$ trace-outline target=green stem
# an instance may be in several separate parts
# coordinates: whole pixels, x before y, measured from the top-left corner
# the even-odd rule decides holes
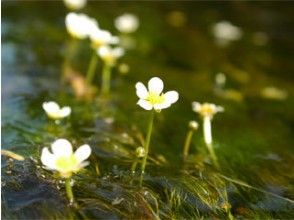
[[[72,202],[73,204],[74,198],[72,190],[71,183],[70,185],[71,179],[69,178],[68,177],[65,181],[66,190],[67,196],[71,204]]]
[[[86,78],[87,83],[90,84],[92,83],[94,77],[97,64],[98,58],[98,57],[95,50],[94,50],[91,58],[87,73]]]
[[[187,134],[183,150],[183,157],[185,160],[188,155],[191,142],[193,134],[193,130],[191,129],[190,129]]]
[[[155,112],[153,110],[150,117],[150,119],[148,127],[147,135],[146,137],[144,149],[145,149],[145,157],[144,155],[143,160],[141,166],[141,171],[140,186],[142,185],[143,177],[144,171],[145,173],[145,168],[147,160],[149,150],[149,146],[151,138],[152,131],[153,127],[153,124]]]
[[[218,159],[215,153],[214,148],[211,142],[210,144],[207,143],[206,145],[208,150],[213,162],[214,166],[218,169],[220,169],[219,162],[218,164]]]
[[[102,94],[106,95],[109,94],[110,89],[111,73],[111,65],[105,63],[103,67],[102,74],[102,85],[101,90]]]
[[[131,172],[134,173],[135,173],[136,168],[138,163],[138,160],[135,160],[132,164],[131,168]]]

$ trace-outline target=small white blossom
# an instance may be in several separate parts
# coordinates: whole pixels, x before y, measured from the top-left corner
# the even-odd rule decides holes
[[[90,34],[98,29],[98,24],[96,20],[87,16],[87,15],[80,13],[80,14],[72,12],[68,14],[67,15],[65,21],[66,26],[67,30],[72,37],[79,39],[83,39],[87,38]]]
[[[84,8],[87,2],[87,0],[64,0],[64,3],[67,8],[71,10],[78,10],[83,8],[83,6]]]
[[[203,130],[205,143],[208,145],[212,144],[212,138],[211,125],[211,121],[214,115],[219,112],[223,112],[224,110],[224,108],[220,106],[216,106],[215,104],[207,103],[205,103],[201,104],[197,102],[193,102],[192,105],[192,110],[200,114],[203,118]]]
[[[91,153],[91,149],[89,145],[81,145],[74,153],[71,144],[67,139],[57,139],[51,146],[52,154],[47,147],[43,148],[41,156],[41,162],[45,165],[47,169],[54,170],[58,171],[63,178],[68,178],[74,173],[78,171],[89,164],[89,162],[85,160],[89,157]]]
[[[208,117],[212,119],[215,114],[219,112],[223,112],[224,110],[225,109],[221,106],[218,106],[214,104],[208,103],[204,103],[202,104],[198,102],[192,102],[192,107],[193,111],[194,111],[198,113],[203,117]]]
[[[242,36],[243,35],[242,30],[238,27],[234,25],[227,21],[222,21],[217,23],[213,26],[213,27],[212,31],[217,41],[220,45],[225,45],[229,43],[230,41],[234,41],[239,40]]]
[[[61,108],[56,102],[51,101],[49,102],[44,102],[42,105],[43,108],[48,116],[49,117],[55,120],[61,119],[70,115],[71,111],[71,108],[67,106]]]
[[[125,33],[130,33],[134,32],[138,29],[139,25],[139,21],[137,17],[138,16],[136,16],[132,14],[126,13],[120,16],[115,19],[115,26],[120,32]]]
[[[96,48],[96,49],[102,46],[110,44],[115,44],[119,43],[119,38],[115,36],[114,36],[109,32],[98,28],[96,29],[90,33],[90,39],[92,43],[92,47]]]
[[[169,91],[165,93],[162,93],[164,85],[162,80],[158,77],[154,77],[149,80],[148,85],[148,91],[144,84],[140,82],[139,81],[136,85],[136,93],[139,98],[138,105],[146,110],[150,110],[155,109],[153,110],[159,111],[162,109],[168,108],[169,107],[178,100],[179,97],[178,92],[174,91]]]
[[[98,49],[97,48],[97,53],[106,64],[112,66],[116,64],[117,59],[124,55],[124,49],[119,47],[113,48],[112,48],[109,46],[103,46]]]

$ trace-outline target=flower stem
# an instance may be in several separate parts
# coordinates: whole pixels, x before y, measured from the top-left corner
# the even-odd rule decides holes
[[[212,142],[211,125],[211,118],[209,117],[204,117],[203,125],[204,139],[208,150],[214,165],[218,170],[220,168],[217,157],[215,153],[214,148]]]
[[[188,155],[191,142],[193,134],[193,130],[191,129],[190,129],[187,134],[183,150],[183,158],[186,159]]]
[[[101,90],[102,94],[107,95],[109,93],[110,89],[111,72],[111,65],[105,63],[103,67],[102,74],[102,85]]]
[[[97,53],[96,55],[96,51],[93,51],[93,52],[89,65],[86,77],[86,80],[88,84],[91,84],[93,80],[97,64],[98,58]]]
[[[145,173],[145,168],[148,156],[150,140],[151,140],[151,136],[153,127],[154,116],[155,114],[153,110],[150,117],[150,119],[148,127],[147,135],[146,137],[144,149],[145,149],[145,154],[143,158],[143,160],[141,166],[141,171],[140,186],[142,185],[143,177],[144,171]]]
[[[68,177],[65,181],[66,190],[67,196],[71,204],[72,202],[73,204],[74,198],[71,185],[71,179],[69,178]]]
[[[131,168],[131,172],[134,173],[135,173],[135,172],[138,162],[137,158],[132,164]]]

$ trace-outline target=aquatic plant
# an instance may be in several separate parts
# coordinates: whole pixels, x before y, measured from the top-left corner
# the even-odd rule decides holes
[[[114,36],[108,31],[99,29],[98,25],[97,28],[92,31],[91,32],[89,36],[91,41],[91,46],[93,49],[94,50],[89,65],[86,77],[88,84],[89,84],[92,82],[96,68],[98,59],[97,52],[97,50],[103,46],[109,45],[111,44],[115,44],[119,43],[119,38],[115,36]]]
[[[52,154],[47,147],[43,148],[41,156],[41,162],[45,165],[47,169],[57,171],[62,178],[65,178],[66,190],[67,195],[71,203],[74,201],[74,198],[71,186],[71,176],[78,171],[89,164],[89,162],[85,160],[91,155],[91,150],[90,146],[86,144],[81,146],[74,152],[73,151],[71,143],[65,139],[59,139],[52,143],[51,148]]]
[[[189,128],[189,130],[186,137],[185,143],[183,149],[183,157],[185,160],[188,155],[191,142],[193,134],[198,128],[199,126],[197,122],[195,121],[190,121],[188,126]]]
[[[71,10],[78,10],[84,8],[87,3],[87,0],[63,0],[66,7]]]
[[[102,85],[101,90],[102,94],[106,95],[108,94],[110,90],[111,72],[112,67],[116,65],[117,59],[124,55],[124,49],[120,47],[112,48],[109,46],[104,46],[97,49],[97,52],[101,59],[103,60],[104,64],[102,72]]]
[[[220,106],[214,105],[216,104],[206,103],[201,104],[198,102],[192,102],[192,109],[197,113],[199,113],[203,120],[203,128],[204,140],[208,150],[216,167],[218,168],[219,167],[212,143],[213,143],[212,137],[211,126],[211,122],[213,118],[214,115],[219,112],[223,112],[224,110],[224,108]]]
[[[219,46],[224,46],[228,45],[231,41],[235,41],[240,39],[241,38],[243,34],[242,30],[238,27],[232,24],[228,21],[220,21],[213,25],[212,31],[216,39],[217,44],[221,45]]]
[[[68,33],[75,39],[83,39],[87,38],[90,34],[98,28],[98,24],[96,20],[86,15],[87,14],[77,13],[71,12],[66,15],[65,22]]]
[[[57,120],[64,118],[70,115],[71,113],[71,108],[68,106],[63,107],[61,108],[57,103],[53,101],[48,101],[50,102],[44,102],[42,105],[42,106],[48,117],[52,119]]]
[[[134,15],[129,13],[125,13],[115,19],[115,27],[122,33],[126,34],[134,32],[138,29],[139,25],[139,19]]]
[[[145,151],[145,155],[142,162],[141,171],[142,173],[140,183],[142,183],[142,180],[145,169],[147,159],[148,155],[150,142],[153,126],[155,112],[160,112],[161,110],[169,107],[178,100],[179,96],[177,91],[169,91],[165,93],[162,92],[164,87],[163,81],[159,77],[154,77],[149,80],[148,85],[148,91],[143,83],[139,82],[135,84],[136,89],[136,93],[140,100],[136,103],[145,110],[155,110],[150,113],[150,117],[147,134],[144,147]]]

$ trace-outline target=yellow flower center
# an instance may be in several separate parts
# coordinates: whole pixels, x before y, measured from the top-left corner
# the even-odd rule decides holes
[[[77,165],[78,165],[78,161],[74,155],[70,155],[72,156],[66,157],[64,156],[57,159],[55,163],[57,170],[61,171],[63,173],[70,173],[72,171],[76,171]]]
[[[209,104],[205,103],[206,104],[203,104],[199,112],[203,117],[208,116],[213,116],[216,112],[215,108]]]
[[[145,99],[148,101],[153,105],[157,104],[161,104],[165,101],[165,97],[163,95],[159,95],[153,92],[150,92],[147,98]]]

